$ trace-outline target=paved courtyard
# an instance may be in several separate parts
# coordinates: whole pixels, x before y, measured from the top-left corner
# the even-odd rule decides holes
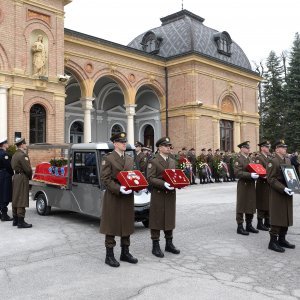
[[[50,216],[44,217],[37,215],[33,200],[27,214],[27,221],[33,223],[33,229],[22,229],[13,228],[10,222],[0,222],[0,299],[217,299],[300,299],[300,195],[294,196],[294,226],[289,229],[288,239],[297,245],[295,250],[288,250],[283,254],[276,253],[267,249],[269,237],[268,232],[261,232],[247,237],[236,234],[235,213],[235,199],[236,183],[221,183],[202,186],[193,186],[178,192],[177,211],[177,227],[174,233],[174,243],[181,251],[180,255],[165,253],[165,258],[159,259],[151,255],[151,242],[148,231],[140,223],[136,223],[136,231],[132,238],[131,252],[140,260],[136,266],[123,262],[118,269],[111,268],[104,264],[105,255],[104,236],[99,234],[99,220],[60,210],[54,210]],[[120,249],[117,245],[115,253],[119,259]]]

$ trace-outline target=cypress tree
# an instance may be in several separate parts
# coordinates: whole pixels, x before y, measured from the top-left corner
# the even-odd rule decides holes
[[[300,150],[300,38],[299,33],[296,33],[291,52],[290,57],[287,78],[287,84],[286,88],[287,94],[287,104],[286,102],[287,110],[287,132],[286,136],[287,142],[289,146],[290,151]]]
[[[263,86],[262,90],[263,98],[262,104],[260,108],[262,130],[263,134],[262,138],[269,139],[274,142],[277,139],[285,137],[285,122],[286,112],[284,109],[284,94],[283,85],[284,71],[281,59],[277,56],[274,51],[271,51],[266,61],[266,69],[263,75],[264,79]]]

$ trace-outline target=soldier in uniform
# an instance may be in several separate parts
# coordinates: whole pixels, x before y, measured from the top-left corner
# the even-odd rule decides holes
[[[282,164],[291,166],[290,160],[286,157],[287,147],[283,139],[274,143],[275,151],[275,156],[267,166],[267,179],[270,185],[270,195],[269,199],[270,217],[270,240],[268,248],[271,250],[278,252],[284,252],[286,247],[294,250],[295,246],[286,240],[286,236],[288,229],[288,227],[293,225],[293,191],[287,187],[281,167]]]
[[[7,138],[1,138],[0,141],[0,191],[1,189],[0,196],[0,215],[1,221],[12,221],[13,219],[7,214],[8,210],[8,205],[12,200],[12,181],[13,171],[11,167],[11,161],[9,156],[7,152],[8,147]]]
[[[213,158],[212,149],[210,148],[206,151],[208,151],[207,156],[207,163],[209,166],[212,172],[212,177],[214,177],[213,168]],[[211,180],[208,182],[212,182]],[[215,178],[214,179],[215,181]]]
[[[258,222],[257,223],[257,229],[265,231],[269,231],[269,185],[266,178],[258,177],[256,185],[256,198],[257,218]],[[269,141],[263,141],[257,145],[260,147],[260,153],[256,156],[255,161],[258,164],[260,164],[266,169],[269,162],[271,160],[270,149],[271,146]],[[264,224],[263,222],[264,219]]]
[[[207,163],[206,148],[203,148],[201,149],[201,153],[197,158],[198,165],[200,162],[201,164],[206,163]],[[199,174],[200,184],[204,184],[210,182],[209,181],[208,177],[206,183],[206,177],[203,173],[202,171],[204,170],[200,169],[199,170]]]
[[[249,141],[245,141],[237,146],[240,148],[240,152],[237,157],[234,168],[235,175],[238,179],[237,188],[237,202],[236,209],[237,233],[244,235],[249,235],[249,232],[258,233],[259,231],[255,229],[252,225],[253,216],[256,210],[256,199],[255,180],[258,180],[259,175],[255,173],[250,173],[247,169],[247,165],[252,162],[249,157],[250,145]],[[244,218],[245,213],[246,225],[246,231],[243,226]]]
[[[212,168],[213,174],[214,179],[215,177],[215,182],[220,182],[220,177],[218,169],[218,166],[221,161],[220,149],[216,149],[214,154],[213,157],[213,170]]]
[[[196,149],[192,148],[188,151],[187,156],[187,158],[190,162],[192,165],[192,169],[191,180],[192,178],[191,184],[196,185],[194,184],[198,184],[195,181],[196,177],[195,179],[196,173],[196,157],[195,150]]]
[[[12,200],[13,220],[13,226],[18,226],[18,228],[31,228],[33,224],[29,224],[24,221],[26,211],[26,207],[29,207],[29,181],[32,177],[32,170],[29,158],[25,152],[27,148],[26,142],[24,138],[20,138],[16,140],[15,145],[17,146],[17,150],[12,158],[11,164],[14,171],[13,182],[13,196]]]
[[[100,227],[100,232],[105,235],[106,258],[105,263],[112,267],[119,267],[119,262],[115,259],[113,250],[116,244],[115,236],[120,236],[121,240],[121,253],[120,260],[135,264],[139,261],[131,255],[129,251],[130,241],[130,236],[134,231],[134,195],[132,190],[128,190],[117,181],[117,174],[121,171],[128,171],[134,169],[134,159],[125,154],[127,139],[125,131],[112,136],[110,140],[114,143],[114,150],[103,159],[101,167],[101,172],[100,176],[101,182],[105,185],[106,189],[104,194]]]
[[[173,230],[175,227],[176,201],[176,190],[163,180],[162,173],[165,169],[175,169],[175,161],[169,157],[171,143],[169,137],[163,137],[156,142],[156,147],[158,147],[158,154],[149,162],[148,167],[147,176],[149,184],[153,187],[151,195],[149,223],[149,227],[151,230],[151,238],[153,242],[152,254],[158,257],[165,257],[161,250],[159,242],[160,238],[160,230],[164,231],[166,242],[165,251],[175,254],[179,254],[180,252],[173,244]]]
[[[137,141],[135,143],[135,153],[136,151],[135,163],[136,169],[141,171],[144,175],[145,173],[146,165],[147,161],[147,157],[146,156],[142,151],[142,147],[144,147],[144,146],[141,142]]]

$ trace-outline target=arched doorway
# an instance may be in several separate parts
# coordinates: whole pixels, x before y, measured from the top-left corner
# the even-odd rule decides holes
[[[152,148],[150,149],[154,150],[154,130],[152,126],[151,125],[147,125],[145,128],[144,133],[144,145],[147,147]]]
[[[46,112],[43,106],[39,104],[36,104],[31,107],[30,112],[30,143],[42,143],[46,142]]]
[[[75,121],[71,126],[70,131],[70,143],[82,143],[83,141],[84,126],[83,122],[79,121]]]

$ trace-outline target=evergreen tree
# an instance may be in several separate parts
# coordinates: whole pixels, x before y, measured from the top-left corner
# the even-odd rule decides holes
[[[292,49],[290,54],[290,58],[287,77],[287,84],[286,88],[287,92],[287,101],[286,105],[288,110],[287,117],[287,132],[286,136],[287,142],[291,151],[300,150],[300,38],[299,33],[296,33],[295,38]]]
[[[263,73],[264,80],[262,92],[263,96],[263,100],[260,108],[261,120],[261,131],[263,134],[262,138],[269,139],[273,142],[279,138],[285,138],[285,122],[286,112],[284,102],[284,95],[283,84],[284,72],[282,63],[280,58],[276,56],[275,52],[271,51],[268,57],[266,62],[266,66],[267,70]]]

